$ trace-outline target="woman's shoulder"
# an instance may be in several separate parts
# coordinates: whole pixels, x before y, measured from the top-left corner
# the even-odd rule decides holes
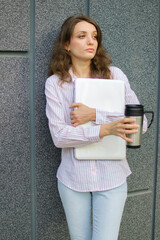
[[[113,77],[113,79],[123,79],[125,76],[126,78],[126,76],[123,71],[119,68],[115,66],[110,66],[110,70]]]
[[[126,75],[120,68],[113,66],[110,67],[110,68],[112,76],[113,79],[117,80],[121,80],[125,83],[126,87],[129,83],[128,77]]]
[[[46,83],[44,84],[49,85],[47,84],[51,85],[49,84],[53,85],[58,83],[59,79],[58,75],[54,74],[50,76],[46,79]]]

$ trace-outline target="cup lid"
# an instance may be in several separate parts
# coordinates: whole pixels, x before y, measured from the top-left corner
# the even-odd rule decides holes
[[[125,115],[128,116],[142,116],[144,112],[144,110],[143,105],[139,104],[128,104],[127,106],[126,104],[125,111]]]

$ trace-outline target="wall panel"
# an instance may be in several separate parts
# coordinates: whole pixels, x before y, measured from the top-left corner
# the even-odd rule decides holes
[[[36,148],[37,176],[37,224],[38,238],[39,240],[58,239],[69,239],[65,218],[57,190],[56,172],[60,162],[60,150],[55,149],[49,133],[47,121],[45,114],[45,107],[44,86],[46,78],[47,78],[49,62],[52,54],[53,45],[62,23],[68,16],[80,13],[86,13],[86,1],[78,1],[74,0],[70,1],[59,1],[36,1],[36,94]]]
[[[157,164],[157,176],[155,176],[156,184],[157,185],[156,190],[156,200],[155,204],[156,203],[155,207],[154,211],[155,209],[155,229],[153,229],[155,238],[155,240],[159,240],[160,238],[160,227],[159,229],[160,223],[160,114],[159,117],[159,130],[158,147],[157,151],[158,149]],[[158,96],[159,100],[159,104],[160,102],[160,82],[159,83],[159,94]],[[159,114],[160,112],[160,104],[159,105]],[[160,78],[159,78],[159,82],[160,80]],[[160,72],[160,68],[159,70]],[[159,71],[159,74],[160,74],[160,73]],[[160,39],[159,40],[160,42]],[[160,62],[159,63],[160,65]]]
[[[0,50],[5,51],[27,51],[29,48],[29,35],[30,35],[29,31],[29,27],[30,19],[29,20],[30,1],[28,0],[25,1],[21,0],[11,1],[13,0],[1,0],[0,3],[0,21],[1,25],[0,32]]]
[[[158,42],[158,0],[150,1],[145,1],[141,0],[136,2],[136,3],[131,0],[125,1],[105,1],[101,0],[99,1],[91,1],[90,12],[90,16],[94,18],[98,22],[102,29],[103,33],[104,41],[103,40],[104,45],[113,59],[113,65],[121,68],[128,77],[132,88],[136,93],[140,101],[145,107],[147,109],[151,109],[156,111],[156,102],[157,74]],[[128,158],[133,174],[129,179],[130,186],[129,190],[131,191],[150,188],[153,178],[154,152],[155,130],[155,121],[154,124],[150,130],[143,136],[143,143],[141,149],[135,150],[128,150]]]
[[[152,214],[152,192],[142,192],[144,193],[134,194],[129,194],[126,204],[122,220],[119,239],[126,240],[150,240],[151,238],[151,228],[152,224],[151,220]]]
[[[29,102],[29,80],[28,76],[29,72],[29,63],[28,58],[16,57],[4,57],[0,58],[1,80],[2,87],[1,90],[1,115],[0,119],[1,131],[1,156],[0,179],[1,186],[0,203],[0,237],[2,240],[19,239],[27,240],[31,239],[31,220],[30,216],[31,214],[30,191],[30,147],[29,124],[30,119]]]
[[[113,64],[122,69],[128,77],[132,87],[136,92],[142,104],[144,104],[146,109],[153,109],[156,113],[157,107],[157,100],[156,96],[158,84],[157,85],[158,33],[159,18],[158,11],[158,0],[141,0],[135,1],[129,0],[125,1],[107,0],[84,0],[80,1],[44,0],[19,0],[15,1],[7,0],[1,0],[0,7],[0,58],[1,80],[1,114],[0,118],[1,134],[0,201],[0,240],[69,240],[69,236],[63,208],[57,190],[57,183],[56,174],[60,161],[60,150],[56,149],[51,138],[45,113],[45,104],[44,87],[47,76],[49,64],[56,37],[62,23],[68,16],[78,13],[89,14],[101,27],[103,34],[103,42],[113,60]],[[119,239],[128,240],[159,240],[160,210],[159,206],[160,196],[159,186],[160,178],[160,161],[158,161],[157,198],[155,213],[155,225],[152,226],[152,217],[153,197],[152,193],[155,175],[154,168],[155,155],[156,127],[156,120],[152,127],[143,137],[143,143],[141,148],[136,150],[128,150],[127,155],[133,173],[129,178],[129,193],[123,217]],[[151,238],[151,230],[153,230],[155,239]]]
[[[104,1],[102,0],[98,1],[90,1],[90,16],[96,20],[101,27],[103,34],[103,43],[113,60],[113,65],[121,68],[128,77],[132,88],[136,93],[140,101],[145,107],[145,109],[152,109],[156,114],[157,106],[157,71],[158,65],[157,61],[158,57],[158,27],[159,23],[158,18],[158,1],[141,0],[134,2],[130,0],[126,1],[118,1],[112,0]],[[154,178],[155,145],[156,131],[156,118],[154,123],[142,139],[142,146],[140,149],[127,151],[127,157],[133,174],[128,178],[129,188],[129,192],[136,193],[140,193],[136,197],[128,198],[128,203],[125,210],[124,219],[128,219],[128,221],[122,223],[122,234],[120,235],[120,239],[151,239],[152,219],[151,211],[147,208],[152,208],[153,198],[152,194],[149,192],[153,190]],[[138,219],[134,220],[138,208]],[[134,222],[138,223],[135,229]],[[157,193],[159,197],[159,191],[157,187]],[[143,222],[141,222],[141,216],[143,216]],[[147,221],[147,227],[143,226]],[[134,219],[133,224],[129,223]],[[157,223],[158,221],[158,213],[157,215]]]

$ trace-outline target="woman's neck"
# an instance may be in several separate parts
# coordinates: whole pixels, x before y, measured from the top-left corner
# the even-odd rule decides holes
[[[86,62],[82,61],[84,62],[75,62],[73,63],[72,61],[72,70],[75,75],[79,78],[90,78],[91,76],[90,62]]]

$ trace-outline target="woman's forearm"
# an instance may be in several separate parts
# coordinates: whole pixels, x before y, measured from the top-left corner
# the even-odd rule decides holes
[[[118,136],[129,142],[132,142],[132,140],[126,136],[129,134],[133,134],[137,133],[137,128],[140,127],[136,124],[134,124],[135,120],[136,119],[128,118],[123,118],[125,119],[118,120],[110,123],[104,124],[101,125],[100,130],[99,137],[102,138],[105,136],[112,135]]]

